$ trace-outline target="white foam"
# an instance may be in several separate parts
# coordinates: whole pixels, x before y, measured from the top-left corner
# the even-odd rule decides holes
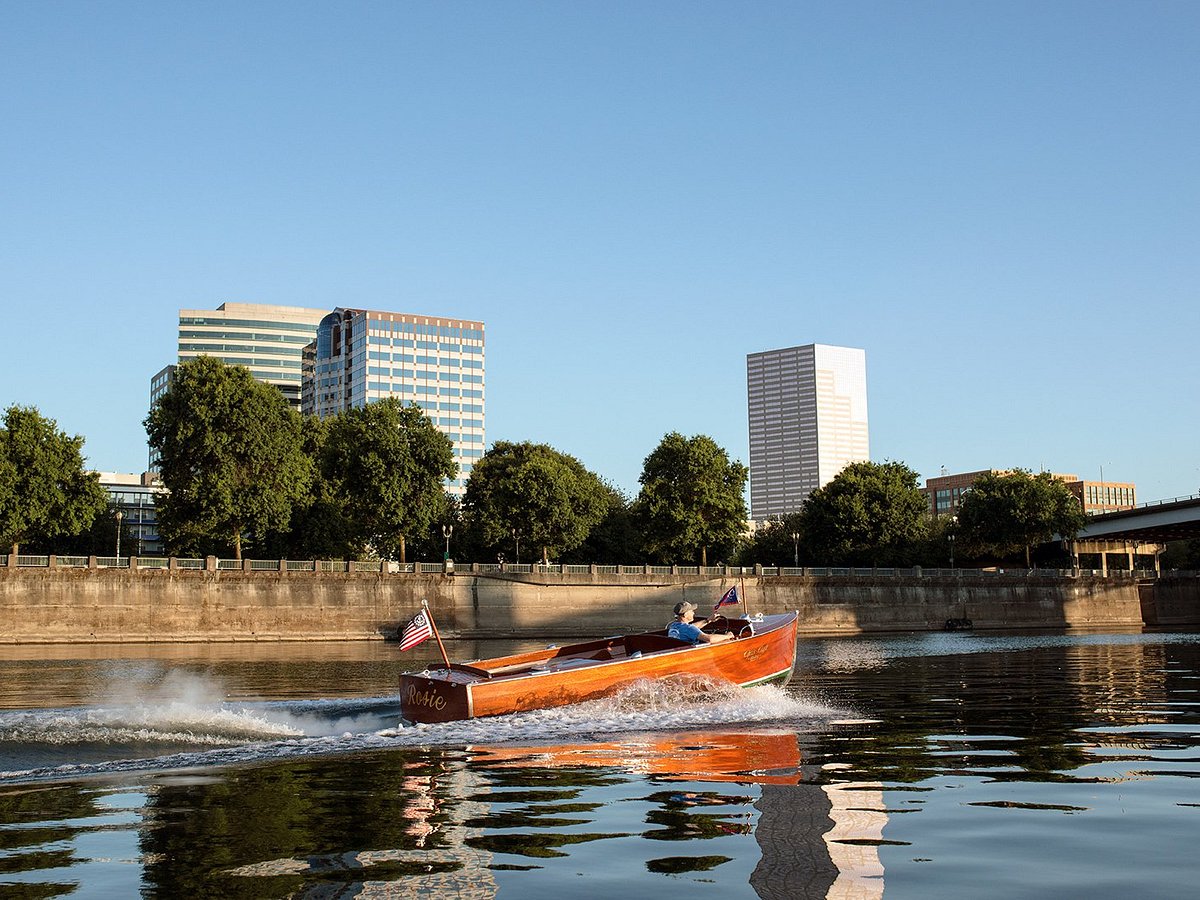
[[[774,685],[740,689],[724,685],[665,681],[638,683],[615,696],[573,705],[482,719],[416,726],[397,721],[398,703],[394,698],[266,704],[257,710],[197,709],[183,706],[173,712],[168,704],[146,708],[146,731],[130,722],[130,708],[122,709],[120,718],[105,719],[106,710],[31,715],[26,723],[0,716],[0,736],[25,734],[29,739],[52,741],[54,733],[82,740],[89,721],[103,720],[108,731],[93,732],[93,737],[118,743],[129,740],[169,740],[173,733],[194,747],[219,746],[145,759],[124,759],[0,773],[0,781],[56,779],[115,772],[203,768],[305,756],[422,746],[485,746],[569,740],[573,744],[610,740],[613,734],[672,731],[739,724],[784,723],[792,728],[843,716],[847,713],[800,697]],[[355,731],[361,722],[380,724],[383,709],[390,709],[395,726]]]
[[[697,691],[696,684],[665,681],[638,683],[613,696],[577,704],[489,718],[437,724],[407,724],[379,734],[405,744],[450,745],[541,741],[569,738],[574,741],[618,733],[669,730],[728,724],[825,719],[839,713],[821,704],[803,700],[776,686],[761,686],[744,689],[710,684]]]

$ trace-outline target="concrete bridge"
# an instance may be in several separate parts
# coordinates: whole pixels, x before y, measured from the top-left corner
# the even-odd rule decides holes
[[[1200,495],[1151,502],[1130,509],[1096,515],[1089,518],[1086,526],[1068,543],[1073,557],[1089,553],[1100,555],[1100,569],[1106,572],[1109,554],[1126,555],[1129,564],[1120,568],[1136,569],[1138,555],[1154,555],[1154,570],[1158,571],[1158,555],[1165,543],[1172,541],[1200,538]],[[1059,534],[1054,540],[1064,540]]]

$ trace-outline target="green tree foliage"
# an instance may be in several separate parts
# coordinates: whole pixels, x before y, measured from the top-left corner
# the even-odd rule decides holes
[[[1193,571],[1200,570],[1200,539],[1188,539],[1168,543],[1160,558],[1161,567],[1165,570],[1184,570]]]
[[[76,535],[88,528],[106,506],[106,495],[95,473],[85,471],[82,453],[83,437],[69,436],[59,430],[55,421],[44,417],[34,408],[13,405],[6,410],[0,434],[0,541],[16,554],[22,542],[47,542],[59,536]]]
[[[611,494],[599,477],[588,470],[574,457],[557,451],[545,444],[497,442],[472,469],[463,500],[464,514],[488,546],[504,549],[517,541],[532,548],[540,548],[543,561],[578,547],[610,508]]]
[[[833,480],[810,494],[802,509],[800,529],[815,560],[826,565],[895,565],[909,562],[927,527],[927,500],[918,487],[919,475],[900,462],[857,462],[846,466]]]
[[[807,543],[800,527],[800,513],[792,513],[785,516],[773,516],[760,525],[751,537],[738,549],[737,559],[739,565],[749,566],[759,564],[784,566],[805,565],[811,562]],[[798,541],[793,539],[792,534],[799,535]]]
[[[327,431],[319,454],[321,476],[327,488],[329,504],[339,504],[345,515],[339,517],[329,508],[324,522],[348,529],[359,543],[386,558],[405,560],[406,536],[425,536],[435,522],[447,517],[447,499],[443,482],[457,473],[452,443],[417,405],[405,405],[396,398],[389,398],[338,414],[326,423]]]
[[[748,470],[743,464],[730,460],[726,452],[708,436],[700,435],[689,438],[673,431],[666,435],[655,450],[646,457],[639,481],[642,486],[633,508],[634,519],[642,534],[643,550],[650,558],[665,563],[692,558],[707,566],[708,552],[731,555],[746,524],[744,493]]]
[[[313,480],[307,494],[296,501],[285,529],[268,533],[261,544],[265,558],[311,559],[340,559],[355,558],[361,553],[362,545],[345,504],[319,466],[315,463]],[[318,463],[328,430],[327,421],[308,415],[302,419],[302,442],[304,453]]]
[[[606,507],[605,512],[582,543],[571,551],[562,553],[563,562],[586,564],[619,564],[628,563],[637,558],[641,540],[632,518],[629,499],[619,490],[604,481],[603,485]]]
[[[243,540],[249,535],[259,538],[287,527],[294,505],[308,493],[313,475],[313,462],[304,450],[302,420],[275,387],[256,381],[245,367],[226,365],[213,357],[202,356],[177,368],[171,388],[156,402],[145,422],[151,446],[159,452],[162,482],[169,492],[158,501],[160,530],[172,552],[204,553],[219,547],[231,547],[235,557],[241,559]]]
[[[1031,564],[1031,550],[1033,545],[1049,541],[1056,533],[1070,539],[1085,525],[1086,519],[1081,504],[1065,484],[1045,472],[1034,475],[1024,469],[1008,473],[986,473],[977,478],[961,500],[957,518],[958,538],[967,553],[978,555],[990,554],[1002,558],[1023,550],[1027,567]]]

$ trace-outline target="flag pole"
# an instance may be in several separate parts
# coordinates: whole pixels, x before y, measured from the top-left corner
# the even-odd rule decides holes
[[[428,604],[427,599],[422,598],[422,607],[426,613],[447,669],[451,669],[451,665],[434,618]]]
[[[740,597],[744,615],[749,616],[744,580],[744,567],[742,567],[743,571],[739,573],[739,579],[741,586]]]

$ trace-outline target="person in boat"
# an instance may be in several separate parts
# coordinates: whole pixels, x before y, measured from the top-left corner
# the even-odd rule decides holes
[[[702,627],[708,623],[707,619],[695,620],[696,605],[684,600],[674,606],[675,620],[667,626],[667,636],[695,644],[704,643],[716,643],[734,638],[733,634],[712,634],[702,631]]]

